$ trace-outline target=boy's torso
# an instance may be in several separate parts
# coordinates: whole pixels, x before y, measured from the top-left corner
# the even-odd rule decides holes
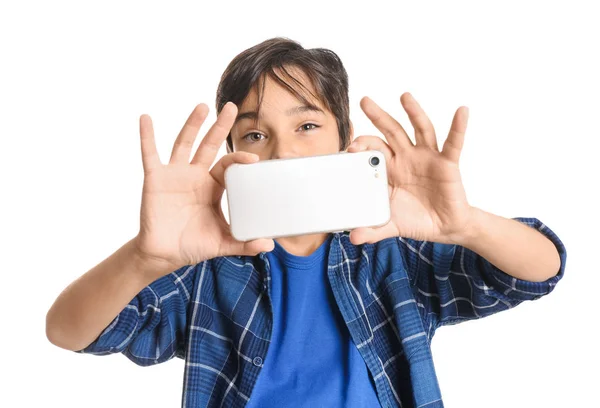
[[[336,233],[331,242],[328,261],[328,278],[338,306],[354,342],[374,379],[379,400],[384,407],[411,407],[438,400],[438,406],[442,406],[441,399],[430,351],[430,341],[433,334],[432,323],[425,320],[428,314],[416,303],[396,238],[388,239],[372,245],[355,246],[350,243],[348,234]],[[269,294],[271,278],[269,260],[264,252],[254,257],[220,257],[204,263],[198,271],[194,288],[195,299],[190,305],[191,322],[184,353],[186,360],[183,403],[184,407],[201,406],[217,406],[240,407],[246,404],[266,358],[273,321]]]
[[[535,300],[552,292],[564,275],[566,263],[566,248],[558,236],[537,218],[515,217],[514,219],[543,233],[557,248],[562,263],[556,275],[543,282],[522,280],[506,273],[478,254],[463,246],[430,242],[401,237],[389,238],[373,244],[352,245],[347,232],[333,234],[328,251],[327,279],[348,332],[374,381],[377,395],[383,407],[443,407],[430,349],[431,340],[437,328],[487,316],[514,307],[522,302]],[[137,364],[143,366],[162,363],[175,356],[186,359],[183,398],[183,407],[243,407],[248,400],[263,366],[273,329],[273,315],[271,305],[271,273],[267,252],[251,257],[219,257],[183,267],[158,279],[140,291],[91,344],[75,352],[102,355],[121,353]]]

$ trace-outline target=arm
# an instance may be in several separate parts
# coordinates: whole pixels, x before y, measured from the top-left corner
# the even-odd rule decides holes
[[[182,356],[187,331],[188,311],[198,269],[209,274],[205,269],[212,258],[231,255],[253,255],[273,249],[273,239],[238,241],[231,234],[229,225],[222,221],[221,203],[219,199],[225,190],[224,174],[229,165],[236,163],[252,163],[259,159],[257,155],[246,152],[236,152],[224,156],[211,167],[218,152],[218,148],[225,140],[235,120],[237,108],[231,101],[223,106],[215,122],[201,142],[190,163],[191,148],[209,109],[204,103],[196,106],[176,138],[168,165],[162,165],[157,151],[151,118],[147,115],[140,116],[140,137],[144,175],[139,233],[112,255],[68,286],[55,301],[46,317],[46,331],[48,339],[54,344],[65,349],[86,353],[103,354],[122,352],[136,363],[146,365],[166,360],[176,354]]]
[[[197,266],[183,266],[168,275],[161,277],[142,289],[125,307],[94,341],[81,350],[73,350],[79,353],[99,355],[105,355],[115,353],[122,353],[132,361],[141,366],[147,366],[164,362],[175,356],[183,359],[185,355],[185,347],[191,311],[191,295],[194,289]],[[207,263],[202,263],[202,268],[205,269]]]
[[[534,236],[539,233],[552,242],[560,257],[560,266],[557,273],[543,281],[526,280],[518,277],[540,276],[538,272],[529,272],[538,269],[539,264],[514,262],[510,260],[504,261],[509,264],[514,264],[517,271],[512,271],[516,276],[509,275],[481,255],[464,246],[416,240],[399,237],[398,242],[405,261],[418,304],[426,319],[431,319],[434,327],[453,324],[468,320],[484,317],[513,307],[525,300],[535,300],[551,292],[559,280],[563,278],[566,262],[566,250],[564,244],[553,231],[536,218],[517,217],[512,219],[531,229]],[[513,258],[520,256],[507,251],[503,256]],[[519,242],[524,238],[517,236],[507,238]],[[528,246],[525,244],[518,248],[527,253]],[[493,229],[488,232],[494,236]]]
[[[78,350],[91,343],[100,333],[141,289],[151,283],[146,276],[153,276],[147,270],[160,268],[140,257],[135,249],[134,238],[125,244],[109,257],[73,282],[60,294],[48,312],[46,318],[46,334],[50,342],[59,347],[71,350]]]
[[[483,257],[507,274],[519,279],[535,282],[542,282],[556,276],[559,271],[561,263],[560,254],[552,241],[539,231],[515,220],[496,215],[473,207],[474,219],[473,227],[463,237],[459,237],[456,243],[467,248]]]
[[[139,256],[136,251],[135,240],[131,240],[105,260],[67,287],[57,299],[47,314],[47,336],[52,343],[62,348],[82,353],[101,355],[121,352],[138,365],[149,365],[166,361],[174,356],[183,357],[183,348],[187,326],[187,312],[193,288],[196,266],[185,266],[164,276],[169,269]],[[162,276],[157,279],[148,276]]]

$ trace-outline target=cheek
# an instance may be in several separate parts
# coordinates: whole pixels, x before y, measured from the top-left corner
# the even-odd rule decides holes
[[[337,127],[328,129],[326,132],[321,132],[318,136],[317,141],[321,146],[326,146],[330,149],[339,150],[340,142],[339,133],[338,135]]]
[[[319,134],[315,134],[308,143],[304,144],[306,151],[306,155],[309,155],[309,153],[320,154],[329,154],[338,153],[340,150],[340,144],[339,137],[335,134],[323,132]]]

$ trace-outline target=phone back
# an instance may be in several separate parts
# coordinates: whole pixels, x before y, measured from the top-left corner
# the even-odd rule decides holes
[[[386,225],[390,218],[390,208],[385,156],[379,150],[366,151],[286,159],[265,160],[249,164],[234,163],[227,168],[224,175],[227,195],[230,224],[233,237],[241,242],[259,238],[270,238],[326,232],[334,232],[366,227]],[[371,160],[375,156],[380,160],[376,166]]]

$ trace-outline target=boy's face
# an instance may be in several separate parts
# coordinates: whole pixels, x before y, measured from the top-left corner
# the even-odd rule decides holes
[[[249,112],[255,112],[258,104],[257,94],[254,87],[240,106],[238,106],[238,118],[231,130],[232,142],[235,151],[247,151],[258,155],[260,160],[265,160],[331,154],[339,152],[340,137],[335,116],[329,111],[316,99],[308,99],[321,111],[305,110],[292,111],[295,107],[302,107],[303,103],[277,82],[267,76],[260,111],[260,120],[257,124],[256,114],[245,115]],[[293,75],[314,93],[316,93],[307,77],[299,70],[289,70]],[[297,85],[296,90],[301,91]]]

